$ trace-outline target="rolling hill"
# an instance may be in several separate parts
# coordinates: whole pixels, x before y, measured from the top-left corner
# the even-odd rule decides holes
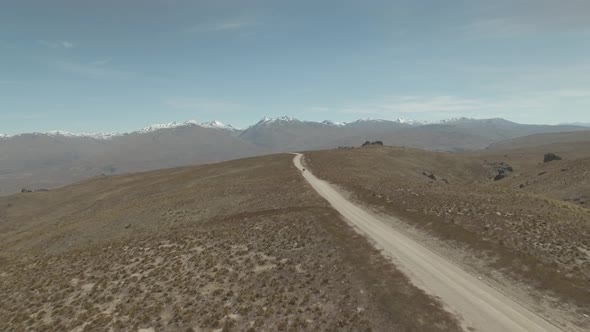
[[[461,331],[457,320],[435,299],[416,287],[366,240],[349,227],[331,207],[309,187],[292,163],[293,155],[281,154],[194,167],[172,169],[125,175],[99,177],[49,192],[18,194],[0,198],[0,294],[0,330],[70,331],[83,330],[185,331],[218,330],[338,330],[344,328],[359,330],[442,331]]]

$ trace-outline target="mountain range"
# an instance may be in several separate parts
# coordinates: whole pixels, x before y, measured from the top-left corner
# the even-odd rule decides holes
[[[0,134],[0,194],[14,193],[24,188],[36,190],[55,187],[102,174],[107,175],[197,164],[201,164],[272,153],[293,151],[327,149],[348,146],[359,146],[365,141],[381,140],[387,145],[405,146],[429,150],[456,152],[482,149],[501,141],[535,134],[585,130],[589,128],[572,125],[532,125],[520,124],[501,119],[475,119],[461,118],[429,123],[400,119],[396,120],[364,119],[346,123],[329,121],[318,122],[304,121],[285,116],[276,118],[265,118],[245,129],[238,129],[217,121],[201,123],[193,121],[155,125],[136,131],[122,134],[108,133],[90,133],[76,134],[60,131],[45,133],[29,133],[10,136]]]

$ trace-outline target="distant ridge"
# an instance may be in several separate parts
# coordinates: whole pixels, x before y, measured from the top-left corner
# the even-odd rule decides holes
[[[128,133],[84,133],[76,134],[64,131],[53,131],[45,133],[29,133],[14,135],[0,135],[0,195],[18,192],[23,188],[36,189],[52,188],[102,174],[107,175],[216,162],[265,154],[359,146],[366,141],[381,141],[386,145],[403,146],[435,151],[458,152],[483,149],[495,143],[528,135],[587,130],[587,127],[573,126],[526,125],[500,119],[478,119],[460,118],[428,123],[404,119],[389,120],[365,118],[350,122],[323,121],[319,122],[301,120],[287,116],[271,118],[266,117],[245,129],[237,129],[220,121],[198,122],[194,120],[153,125]]]
[[[217,120],[205,122],[199,122],[195,120],[189,120],[181,122],[174,122],[158,124],[153,124],[138,130],[122,133],[114,133],[108,132],[96,133],[92,132],[88,133],[74,133],[62,130],[55,130],[47,132],[39,132],[23,133],[12,135],[0,134],[0,139],[4,139],[25,134],[72,137],[80,137],[97,139],[102,140],[108,140],[114,137],[137,133],[145,133],[152,132],[164,129],[169,129],[185,127],[199,127],[235,131],[241,131],[241,130],[229,124],[225,124]],[[310,121],[303,121],[293,117],[288,116],[270,117],[265,116],[255,124],[248,127],[249,128],[263,124],[268,125],[278,123],[287,123],[292,122],[321,124],[331,126],[343,127],[356,124],[365,123],[393,123],[411,126],[418,126],[438,124],[450,124],[471,122],[484,121],[500,121],[511,122],[503,119],[492,119],[456,118],[447,119],[433,122],[415,120],[403,118],[398,118],[394,120],[367,118],[361,118],[357,120],[348,122],[342,122],[330,120],[325,120],[320,122]],[[580,126],[590,126],[590,124],[580,124]]]

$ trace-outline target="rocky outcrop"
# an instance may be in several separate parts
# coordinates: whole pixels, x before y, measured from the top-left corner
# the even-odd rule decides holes
[[[490,176],[488,176],[494,180],[494,181],[498,181],[503,179],[508,176],[508,174],[512,173],[514,170],[512,166],[504,162],[501,162],[497,163],[489,163],[486,165],[490,170]]]
[[[369,141],[365,141],[362,145],[361,147],[364,147],[373,145],[382,146],[384,145],[382,141],[372,141],[374,142]]]

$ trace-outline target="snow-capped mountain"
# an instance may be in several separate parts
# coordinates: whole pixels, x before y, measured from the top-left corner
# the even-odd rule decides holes
[[[97,133],[89,132],[91,133],[76,133],[60,130],[55,130],[47,132],[39,132],[27,133],[34,135],[43,135],[51,137],[68,137],[89,138],[99,140],[111,140],[114,138],[134,133],[142,134],[149,133],[164,129],[172,129],[184,127],[198,127],[234,131],[239,130],[232,126],[224,124],[216,120],[208,122],[204,122],[200,123],[194,120],[190,120],[182,122],[172,122],[164,124],[155,124],[136,131],[133,131],[129,133],[111,133],[107,132]],[[22,135],[24,134],[12,135],[0,134],[0,139],[5,139]]]
[[[37,133],[37,134],[50,136],[57,137],[55,136],[70,137],[78,137],[95,139],[100,140],[109,140],[113,139],[113,138],[121,135],[122,134],[110,133],[72,133],[64,131],[60,131],[58,130],[56,131],[52,131],[45,133]]]
[[[302,121],[296,118],[288,116],[280,116],[278,117],[265,117],[245,130],[241,130],[236,128],[231,125],[215,120],[207,122],[199,122],[195,120],[190,120],[182,122],[173,122],[161,124],[154,124],[139,130],[126,133],[74,133],[58,130],[43,133],[35,132],[30,134],[37,135],[45,135],[53,137],[77,137],[94,139],[99,140],[111,140],[117,137],[124,136],[128,134],[143,134],[155,132],[161,130],[191,127],[197,127],[227,131],[235,135],[239,135],[255,127],[271,127],[275,125],[318,126],[317,129],[326,128],[345,128],[350,130],[354,127],[358,129],[369,125],[373,130],[376,126],[382,129],[391,127],[400,128],[419,127],[435,125],[472,126],[485,125],[490,126],[510,126],[511,122],[503,119],[476,119],[463,117],[446,119],[432,122],[415,120],[404,118],[399,118],[392,120],[369,118],[361,118],[357,120],[349,122],[342,122],[330,120],[325,120],[321,122],[307,121]],[[0,134],[0,139],[6,139],[20,135],[12,135]],[[575,124],[580,127],[588,124]]]
[[[403,118],[399,118],[394,121],[401,124],[412,125],[424,125],[429,124],[429,122]]]
[[[366,118],[361,118],[355,121],[350,122],[347,124],[360,123],[376,123],[385,122],[389,120],[379,119],[377,119],[368,117]]]
[[[216,120],[208,122],[204,122],[200,123],[195,120],[189,120],[184,122],[173,122],[165,124],[155,124],[137,131],[137,133],[147,133],[156,131],[164,129],[170,129],[186,127],[200,127],[213,129],[230,130],[237,130],[230,125],[224,124]]]
[[[150,126],[144,128],[138,131],[134,132],[135,133],[148,133],[153,132],[164,129],[171,129],[183,127],[187,127],[198,126],[199,124],[197,121],[193,120],[187,120],[189,121],[181,122],[172,122],[164,124],[154,124]]]
[[[325,121],[321,122],[303,121],[287,116],[271,118],[266,117],[244,130],[239,130],[218,121],[205,122],[189,121],[154,125],[129,133],[82,133],[78,134],[62,131],[13,135],[0,135],[0,173],[8,175],[0,179],[0,194],[13,193],[23,187],[44,188],[59,186],[88,177],[103,174],[111,174],[206,163],[270,153],[326,149],[342,146],[359,146],[365,141],[383,140],[384,144],[442,151],[460,151],[484,148],[498,141],[539,133],[561,132],[588,129],[580,126],[547,126],[518,124],[502,119],[452,119],[429,123],[405,119],[390,120],[365,118],[350,122]]]
[[[87,138],[99,140],[109,140],[113,138],[121,135],[122,134],[108,133],[74,133],[58,130],[53,131],[45,132],[37,132],[20,134],[14,135],[0,134],[0,139],[4,139],[13,138],[25,135],[43,136],[54,137],[77,138]]]
[[[262,119],[257,123],[254,125],[268,125],[277,123],[294,122],[301,122],[301,121],[295,118],[287,116],[282,116],[273,118],[264,116],[266,117]]]
[[[201,123],[200,126],[207,128],[220,129],[232,130],[236,130],[233,126],[224,124],[222,122],[215,120],[214,121],[206,122]]]
[[[332,126],[339,126],[337,127],[343,126],[347,124],[347,122],[338,122],[329,120],[325,120],[321,122],[322,124]]]

